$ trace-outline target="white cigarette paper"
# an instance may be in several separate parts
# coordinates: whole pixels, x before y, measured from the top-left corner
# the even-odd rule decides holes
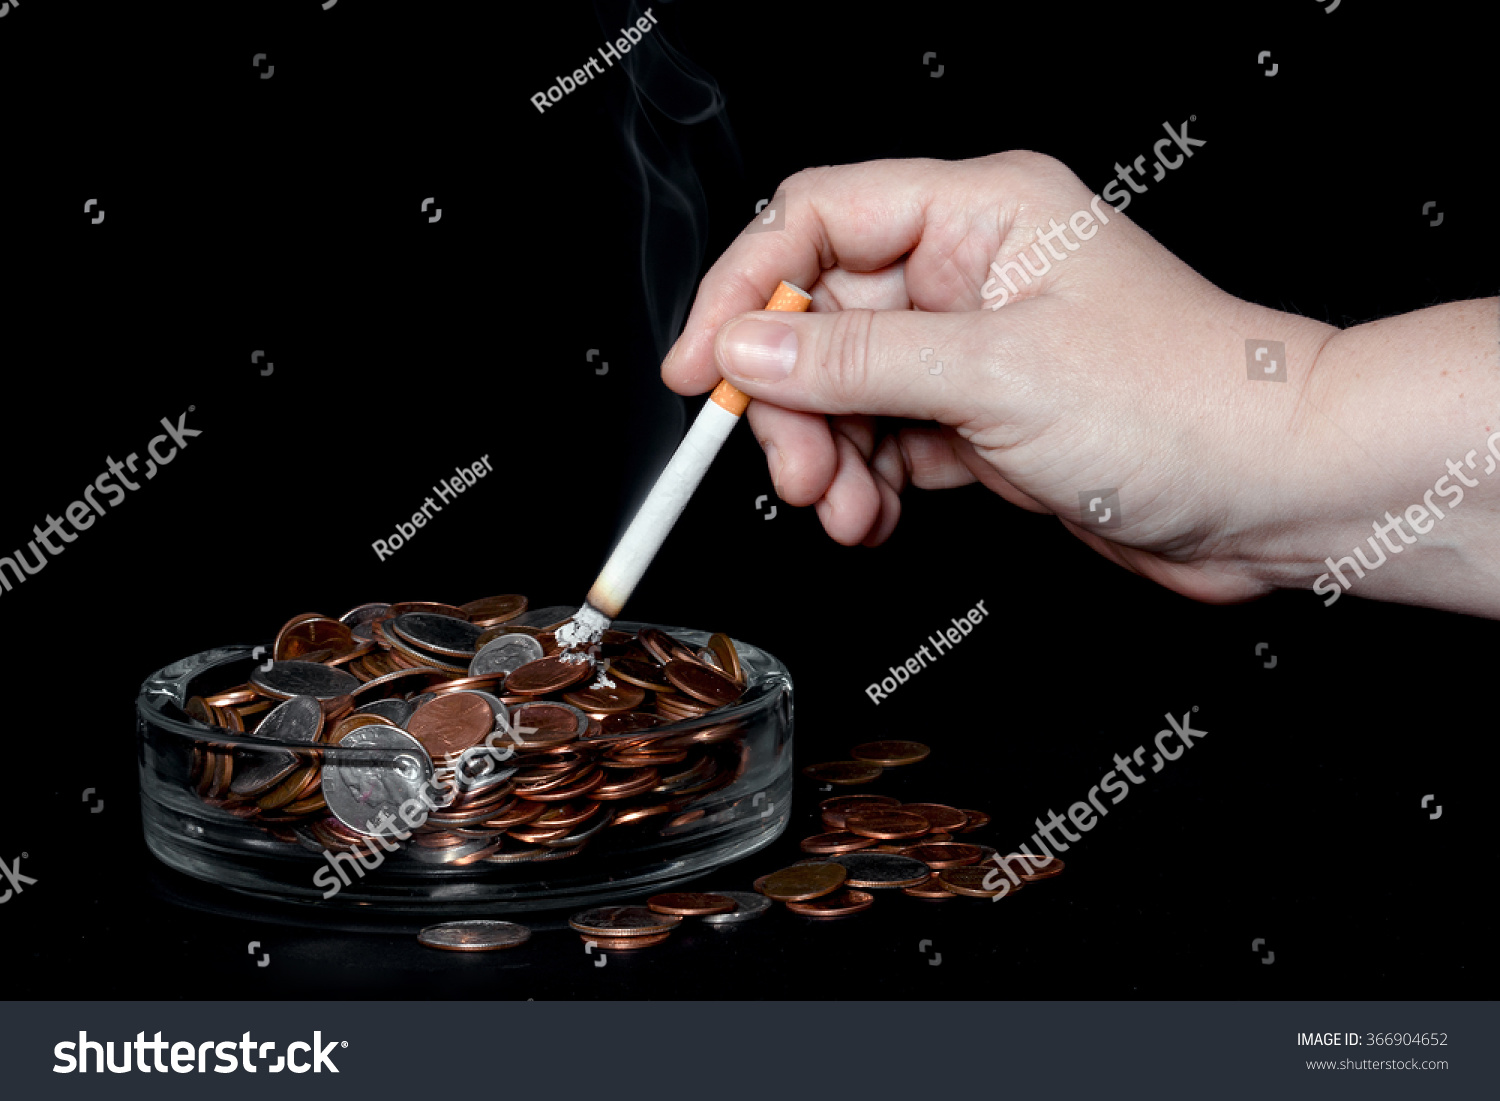
[[[618,616],[625,603],[667,537],[712,462],[740,417],[712,401],[707,401],[604,566],[588,594],[587,602],[611,620]]]

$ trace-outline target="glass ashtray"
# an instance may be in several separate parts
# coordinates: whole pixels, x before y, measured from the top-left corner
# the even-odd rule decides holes
[[[646,729],[536,744],[523,735],[494,741],[495,751],[448,761],[446,795],[405,817],[389,814],[356,830],[346,806],[350,798],[396,799],[439,768],[417,742],[380,725],[362,728],[387,736],[347,737],[344,744],[282,740],[212,725],[187,711],[193,697],[214,697],[248,683],[266,648],[239,646],[212,649],[171,664],[145,679],[136,705],[144,837],[161,862],[198,880],[276,900],[317,906],[459,914],[574,909],[664,889],[721,867],[771,844],[788,823],[792,782],[792,682],[781,661],[753,645],[733,640],[746,680],[740,699],[708,714]],[[708,632],[662,627],[668,634],[696,648],[709,644]],[[645,624],[617,623],[621,630],[639,631]],[[342,799],[339,817],[327,804]]]

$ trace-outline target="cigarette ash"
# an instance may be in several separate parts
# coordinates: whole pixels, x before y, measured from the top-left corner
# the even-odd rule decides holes
[[[564,651],[558,654],[558,658],[561,662],[569,664],[578,664],[587,662],[590,659],[586,653],[575,651]]]
[[[595,680],[589,687],[592,688],[603,688],[612,689],[617,687],[616,682],[609,678],[605,672],[601,669]]]
[[[597,643],[610,622],[609,618],[591,605],[585,602],[573,617],[556,630],[556,639],[563,648],[570,651]]]

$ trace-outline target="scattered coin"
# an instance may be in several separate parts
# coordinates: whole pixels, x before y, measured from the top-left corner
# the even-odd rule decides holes
[[[720,894],[679,892],[660,894],[648,900],[648,908],[657,913],[681,916],[701,916],[731,912],[739,907],[734,898]]]
[[[840,864],[846,871],[845,884],[852,887],[867,888],[897,888],[917,885],[926,881],[931,874],[931,869],[919,860],[896,854],[856,852],[826,857],[828,861]]]
[[[835,761],[805,766],[802,770],[804,775],[816,781],[838,785],[866,783],[879,777],[884,772],[880,766],[866,762],[852,761]]]
[[[419,943],[427,947],[455,951],[483,951],[513,948],[528,941],[532,932],[525,926],[507,921],[487,920],[462,920],[430,926],[422,930],[418,936]]]
[[[845,830],[867,838],[882,840],[920,837],[931,829],[928,819],[921,814],[910,812],[905,808],[874,807],[866,809],[853,809],[844,814]]]
[[[807,916],[820,918],[839,917],[857,913],[870,908],[874,901],[874,896],[865,891],[854,889],[842,889],[832,894],[805,901],[790,901],[786,903],[788,910]]]
[[[928,880],[919,884],[902,888],[903,894],[922,899],[939,900],[944,900],[958,897],[941,882],[939,873],[934,872]]]
[[[925,842],[903,849],[902,854],[920,860],[935,870],[976,864],[983,855],[982,850],[977,846],[958,843]]]
[[[844,831],[836,831],[815,835],[803,840],[800,844],[801,850],[811,853],[839,853],[855,851],[871,847],[875,842],[871,838]]]
[[[886,767],[895,767],[919,762],[929,756],[931,751],[929,747],[918,742],[898,740],[868,742],[851,749],[851,756],[856,759],[868,761]]]
[[[571,917],[569,924],[577,932],[596,939],[627,938],[668,933],[682,921],[680,916],[659,914],[644,906],[607,906],[587,910]]]
[[[982,828],[990,823],[991,817],[986,812],[970,810],[961,811],[967,818],[966,824],[955,832],[967,833]]]
[[[945,805],[928,803],[905,803],[900,807],[903,811],[919,813],[928,821],[932,830],[950,831],[962,828],[967,822],[966,813]]]
[[[470,621],[482,628],[488,628],[512,620],[526,611],[528,606],[527,598],[523,595],[504,595],[472,601],[461,606],[460,611],[464,613]]]
[[[958,895],[989,898],[1008,893],[1016,889],[994,865],[971,865],[941,870],[938,874],[940,882],[949,890]]]
[[[591,944],[600,951],[638,950],[658,945],[669,939],[669,932],[649,935],[611,938],[589,935],[581,936],[586,945]]]
[[[1050,878],[1062,873],[1065,863],[1055,856],[1044,856],[1033,854],[1008,854],[1005,859],[1007,865],[1012,868],[1023,882],[1032,882]]]
[[[756,889],[771,899],[784,902],[809,900],[831,893],[844,884],[848,874],[846,867],[830,862],[822,862],[793,866],[771,874],[757,881]]]
[[[709,925],[724,926],[739,924],[760,917],[772,907],[772,900],[757,892],[733,891],[725,890],[714,893],[733,899],[737,904],[737,910],[703,916],[702,922]]]
[[[591,676],[593,672],[593,661],[581,652],[568,655],[560,654],[535,660],[521,666],[507,676],[505,686],[508,692],[518,694],[537,695],[555,692],[570,687]]]

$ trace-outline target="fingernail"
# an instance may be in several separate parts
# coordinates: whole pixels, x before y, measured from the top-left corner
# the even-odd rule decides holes
[[[735,323],[727,330],[722,343],[723,367],[726,372],[748,380],[775,381],[785,378],[795,367],[797,354],[797,337],[792,327],[776,322],[749,319]]]

